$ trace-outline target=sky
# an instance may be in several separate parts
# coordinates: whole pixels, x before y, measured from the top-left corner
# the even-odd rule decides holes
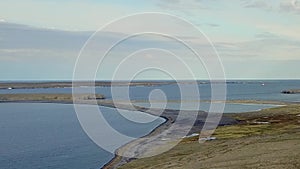
[[[218,64],[210,66],[224,71],[225,78],[230,79],[299,79],[300,51],[300,1],[294,0],[233,0],[229,1],[223,0],[150,0],[146,1],[134,0],[26,0],[19,1],[12,0],[8,1],[0,1],[0,81],[9,80],[72,80],[76,60],[82,48],[91,35],[100,28],[119,18],[138,13],[149,12],[160,12],[181,18],[192,24],[198,29],[211,41],[219,56],[222,68]],[[105,58],[104,62],[95,73],[96,80],[111,80],[117,66],[132,52],[149,48],[162,48],[178,54],[179,58],[183,60],[181,63],[171,57],[170,53],[163,51],[140,52],[134,55],[135,59],[128,59],[129,66],[123,72],[122,76],[127,77],[126,73],[133,72],[138,64],[141,69],[147,65],[160,66],[162,62],[170,72],[164,72],[155,70],[145,71],[136,75],[136,79],[170,79],[169,73],[180,79],[187,79],[191,78],[184,73],[182,62],[186,62],[189,68],[194,74],[197,79],[205,79],[209,78],[210,73],[206,65],[198,61],[181,46],[172,41],[156,36],[143,36],[127,41]],[[185,32],[180,38],[185,41],[192,41],[194,34],[187,32],[188,28],[183,27],[180,22],[172,23],[168,20],[164,21],[160,19],[142,19],[129,23],[124,22],[121,31],[118,27],[97,34],[97,44],[106,44],[116,40],[123,35],[132,32],[131,28],[158,26],[166,31],[168,22],[173,28],[167,28],[172,32]],[[204,50],[210,48],[209,44],[190,42]],[[92,49],[101,53],[104,47],[100,45]],[[88,60],[85,64],[88,68],[96,60]]]

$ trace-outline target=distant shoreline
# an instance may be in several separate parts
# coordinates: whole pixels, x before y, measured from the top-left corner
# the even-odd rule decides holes
[[[240,84],[251,83],[264,84],[264,82],[272,81],[276,81],[276,79],[272,80],[273,79],[265,80],[260,79],[238,80],[230,80],[226,79],[228,80],[176,80],[178,81],[170,80],[141,80],[127,81],[123,80],[117,81],[0,81],[0,89],[26,89],[49,88],[69,88],[73,87],[73,85],[77,87],[98,87],[121,86],[154,86],[158,85],[181,84],[191,84],[196,82],[198,84],[206,84],[217,83],[236,84]],[[282,81],[300,81],[300,79],[285,79]],[[286,89],[287,91],[291,89]]]
[[[149,136],[157,134],[167,129],[175,120],[178,114],[178,110],[170,110],[166,109],[161,115],[156,113],[160,111],[156,109],[148,109],[144,107],[135,106],[134,108],[129,106],[124,103],[114,103],[110,100],[97,100],[98,105],[112,108],[116,108],[135,111],[139,111],[164,118],[166,121],[155,128],[149,133],[143,137],[134,140],[118,148],[116,152],[120,151],[124,151],[127,147],[133,144],[139,145],[139,139]],[[72,94],[0,94],[0,104],[3,103],[44,103],[67,104],[73,104]],[[129,162],[133,160],[133,159],[122,157],[115,155],[116,156],[103,166],[104,169],[113,168],[120,166]],[[241,123],[236,120],[237,113],[227,113],[229,114],[223,115],[222,119],[219,125],[224,126],[224,125],[229,126]],[[252,100],[231,100],[227,103],[255,103],[255,104],[259,103],[264,104],[264,103],[289,104],[295,104],[292,102],[264,101]],[[189,134],[200,132],[203,124],[199,123],[199,124],[194,126]],[[199,110],[199,114],[197,119],[201,121],[205,120],[207,113]],[[81,99],[76,103],[89,104],[95,104],[95,102],[91,102],[91,100],[87,99]],[[24,100],[18,100],[20,95]],[[253,118],[250,113],[248,118]],[[6,97],[7,101],[2,99]]]
[[[72,88],[73,86],[78,87],[100,87],[119,86],[147,86],[174,84],[174,81],[134,81],[130,82],[126,81],[117,81],[113,82],[105,81],[94,81],[96,82],[90,81],[77,81],[73,82],[1,82],[0,85],[0,89],[6,89],[10,90],[17,89],[28,89],[49,88]]]

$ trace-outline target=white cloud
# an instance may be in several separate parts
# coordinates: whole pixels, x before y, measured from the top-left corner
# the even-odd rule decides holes
[[[297,41],[281,38],[268,33],[258,34],[258,39],[250,41],[235,43],[228,44],[218,43],[216,45],[217,49],[222,57],[223,60],[241,60],[239,61],[254,60],[260,61],[269,60],[296,60],[300,61],[300,50],[299,45],[300,47],[300,41]]]
[[[1,18],[0,17],[0,22],[6,22],[6,20]]]
[[[282,11],[293,12],[299,14],[300,14],[300,2],[297,0],[282,0],[282,2],[280,4],[280,8]]]
[[[46,28],[53,28],[51,27],[59,28],[65,30],[70,30],[74,31],[79,30],[96,30],[100,27],[114,19],[118,18],[131,13],[139,11],[139,9],[134,9],[129,6],[124,6],[116,4],[104,3],[97,2],[91,3],[84,1],[47,1],[25,0],[20,1],[16,0],[11,0],[9,1],[0,1],[0,16],[4,17],[10,22],[14,22],[26,24],[34,25]]]
[[[192,10],[199,10],[208,9],[208,7],[204,5],[201,1],[191,0],[158,0],[157,3],[158,6],[165,9],[178,10],[187,10],[185,9]]]
[[[237,0],[231,3],[224,1],[178,0],[152,0],[157,4],[156,8],[151,8],[160,11],[169,12],[178,16],[182,16],[191,21],[200,28],[212,39],[215,44],[222,59],[226,62],[228,67],[232,68],[232,72],[236,72],[242,76],[243,74],[239,71],[243,66],[237,69],[232,61],[241,61],[246,64],[249,60],[253,63],[258,62],[266,62],[269,60],[283,61],[300,60],[300,36],[299,31],[300,15],[298,15],[300,8],[298,1],[294,0],[274,0],[270,1],[256,0]],[[3,23],[4,19],[0,19],[0,57],[1,61],[23,61],[25,64],[30,62],[34,65],[36,60],[40,61],[41,67],[45,66],[52,70],[55,65],[59,65],[71,67],[80,49],[89,36],[93,32],[61,31],[57,29],[63,29],[72,30],[76,29],[85,30],[95,29],[114,19],[136,12],[142,12],[146,9],[133,9],[128,5],[121,5],[110,3],[105,4],[101,3],[85,3],[84,1],[68,2],[60,2],[25,0],[23,2],[12,0],[0,2],[0,16],[9,20],[33,25],[46,27],[48,29],[40,29],[22,25]],[[123,56],[122,50],[126,51],[138,49],[146,47],[164,47],[170,49],[181,50],[181,56],[194,63],[180,47],[174,48],[175,45],[161,38],[137,38],[128,44],[120,47],[123,49],[115,53],[110,59],[115,59]],[[101,42],[110,42],[118,38],[118,34],[109,33],[105,35],[101,34]],[[124,33],[132,31],[131,27],[138,27],[141,22],[137,22],[130,25],[122,26]],[[165,32],[179,31],[183,31],[187,29],[180,27],[176,28],[165,28]],[[139,27],[150,25],[156,26],[157,22],[145,20],[144,24]],[[183,37],[194,43],[192,34],[188,34]],[[151,61],[157,55],[145,55],[144,57]],[[205,51],[205,44],[197,44]],[[48,65],[50,61],[54,65]],[[193,66],[198,69],[197,65]],[[2,66],[6,66],[3,62]],[[55,28],[52,30],[48,28]],[[99,50],[102,49],[100,45]]]
[[[271,10],[275,7],[273,5],[275,4],[271,2],[270,4],[270,1],[262,0],[242,0],[243,6],[247,8],[259,8],[267,10]]]

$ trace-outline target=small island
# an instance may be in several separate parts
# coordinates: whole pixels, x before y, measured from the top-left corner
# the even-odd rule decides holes
[[[40,93],[36,94],[0,94],[0,103],[3,102],[39,102],[58,103],[73,103],[73,95],[71,94],[47,94]],[[77,94],[76,97],[77,100],[84,101],[88,101],[96,99],[96,100],[100,100],[105,99],[104,95],[98,94],[94,95],[90,94]]]
[[[288,90],[284,90],[280,92],[283,94],[300,94],[300,89],[290,89]]]
[[[118,86],[147,86],[166,85],[176,83],[175,81],[112,81],[114,82],[106,81],[76,81],[72,82],[72,81],[51,82],[43,82],[45,81],[39,82],[1,82],[0,80],[0,89],[5,89],[9,90],[18,89],[27,89],[48,88],[62,88],[83,87],[97,87]]]

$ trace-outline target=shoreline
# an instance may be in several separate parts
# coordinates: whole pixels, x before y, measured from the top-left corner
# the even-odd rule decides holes
[[[38,82],[34,82],[28,81],[30,82],[0,82],[1,86],[0,85],[0,90],[4,90],[23,89],[36,89],[57,88],[72,88],[74,84],[74,87],[100,87],[121,86],[148,86],[165,85],[172,84],[175,82],[171,81],[117,81],[113,82],[109,81],[76,81],[72,82],[72,81],[68,82],[64,81],[60,82],[42,82],[44,81]]]
[[[161,124],[142,137],[133,140],[127,143],[115,150],[115,156],[108,163],[104,164],[102,168],[115,168],[115,166],[120,166],[123,164],[127,163],[133,159],[130,159],[125,157],[121,157],[117,155],[119,151],[122,151],[132,144],[138,144],[139,141],[144,138],[147,137],[158,134],[167,129],[171,126],[176,119],[179,112],[178,110],[172,110],[166,109],[162,112],[158,109],[149,109],[144,107],[136,106],[132,107],[123,103],[113,103],[112,101],[102,100],[97,101],[99,106],[122,109],[127,110],[138,111],[159,117],[165,119],[165,122]],[[28,96],[26,100],[0,100],[0,104],[3,103],[42,103],[69,104],[73,104],[73,100],[31,100]],[[207,115],[207,113],[203,111],[199,111],[197,119],[200,121],[191,130],[192,133],[196,131],[200,131],[200,130],[204,123],[203,122]],[[224,117],[223,124],[232,124],[237,122],[230,118]],[[83,104],[93,104],[88,100],[78,100]],[[184,121],[178,123],[184,125]],[[183,111],[188,113],[190,111]]]
[[[165,123],[168,123],[170,121],[167,117],[159,116],[160,117],[166,120],[158,126],[156,127],[147,134],[142,137],[135,139],[123,145],[117,149],[115,151],[114,157],[107,163],[103,166],[102,165],[101,169],[107,169],[116,168],[120,166],[133,160],[133,159],[126,157],[122,157],[118,155],[117,155],[119,151],[123,150],[121,149],[126,149],[129,145],[134,143],[135,142],[139,139],[141,139],[150,136],[155,133],[159,131],[157,130],[161,130],[162,127],[164,127],[164,125],[168,125]]]
[[[119,150],[120,151],[123,149],[125,149],[131,144],[138,141],[140,139],[144,137],[150,136],[154,133],[158,131],[156,130],[161,130],[162,127],[167,124],[169,120],[170,124],[171,122],[169,118],[164,116],[159,116],[166,119],[166,121],[152,130],[150,133],[140,138],[134,140],[122,146],[117,149],[114,157],[107,163],[101,168],[104,169],[114,169],[119,167],[134,160],[136,159],[134,159],[125,157],[121,157],[118,155],[117,155]],[[232,119],[233,118],[235,117],[231,117],[242,113],[228,113],[228,117],[229,115]],[[278,107],[282,107],[287,106],[282,104],[283,102],[279,102],[281,103],[281,105],[278,105]],[[294,104],[296,103],[290,102],[284,102],[285,104]],[[231,126],[237,125],[232,123],[232,124],[228,125]],[[258,112],[262,110],[257,110],[259,111],[255,111],[253,112]],[[259,102],[255,100],[254,102],[256,103]],[[250,112],[245,112],[245,114],[249,113]],[[262,103],[260,104],[264,104],[266,103]],[[268,108],[271,109],[273,108]],[[263,100],[262,102],[264,102]],[[268,102],[267,100],[266,102]]]
[[[234,113],[228,115],[233,118],[239,120],[238,124],[219,126],[213,135],[218,140],[206,141],[205,146],[198,144],[198,136],[193,137],[182,140],[178,145],[168,152],[155,156],[143,159],[131,159],[126,163],[119,163],[122,169],[138,167],[145,168],[157,167],[162,168],[170,168],[170,165],[182,168],[189,166],[192,168],[202,166],[202,168],[212,168],[219,166],[218,168],[229,166],[241,168],[246,165],[253,165],[253,169],[259,166],[271,164],[275,166],[274,157],[279,155],[274,149],[282,150],[282,155],[278,158],[290,163],[291,157],[292,159],[293,165],[289,164],[291,166],[300,166],[299,161],[295,160],[300,154],[299,138],[300,138],[299,132],[300,116],[300,107],[299,103],[290,103],[283,107],[277,107],[268,109],[264,109],[258,112]],[[253,148],[262,145],[266,146],[260,151]],[[236,154],[243,152],[241,155],[242,160],[236,159]],[[119,159],[115,158],[115,163],[118,163]],[[290,154],[292,150],[296,154]],[[203,152],[209,153],[203,156]],[[183,158],[182,154],[184,154],[185,160],[182,160]],[[110,166],[109,167],[114,168],[114,166]],[[289,148],[287,151],[287,145]],[[266,155],[271,154],[271,156]]]
[[[120,149],[126,148],[128,145],[133,143],[137,140],[151,135],[152,134],[171,124],[172,119],[164,116],[158,116],[161,118],[165,119],[165,121],[156,127],[152,129],[149,133],[145,134],[144,136],[133,140],[123,145],[117,149],[115,151],[114,157],[108,162],[104,164],[101,168],[106,169],[111,168],[111,165],[115,165],[116,161],[117,162],[117,166],[122,165],[118,163],[123,162],[124,162],[125,159],[126,163],[132,160],[125,158],[121,158],[121,160],[119,161],[120,156],[116,155],[119,154],[116,152],[120,151]],[[74,103],[73,102],[67,101],[45,101],[26,101],[22,100],[20,101],[0,101],[0,105],[2,103],[37,103],[56,104],[66,104],[70,105]],[[112,104],[108,106],[106,102],[104,105],[98,105],[101,106],[111,108],[118,108],[118,107]],[[139,110],[135,110],[140,112],[145,113],[152,115],[154,115],[147,112]],[[126,109],[122,108],[122,109],[127,110],[129,109]],[[87,102],[86,104],[88,104]],[[125,163],[121,163],[123,164]]]
[[[150,136],[156,133],[165,129],[171,125],[174,120],[171,116],[162,116],[164,115],[159,116],[155,113],[158,110],[150,110],[150,113],[147,108],[141,107],[135,107],[136,110],[132,110],[132,108],[127,106],[123,104],[118,104],[116,105],[112,103],[108,102],[98,102],[98,105],[101,106],[110,108],[114,108],[126,110],[138,111],[159,117],[165,119],[165,121],[156,127],[152,129],[149,133],[145,134],[144,136],[133,140],[123,145],[117,149],[115,151],[114,157],[108,162],[101,167],[101,168],[106,169],[110,168],[115,165],[119,166],[123,164],[127,163],[132,160],[125,157],[121,157],[119,161],[120,156],[116,155],[118,154],[117,152],[140,139]],[[6,101],[0,100],[0,104],[3,103],[38,103],[59,104],[73,104],[73,101],[55,101],[27,100],[8,100]],[[174,112],[174,110],[164,110],[169,113]],[[82,104],[88,104],[90,103],[86,102]]]
[[[162,114],[158,114],[159,110],[157,109],[150,109],[143,107],[137,106],[131,107],[123,103],[114,103],[108,100],[98,100],[97,102],[99,106],[129,110],[138,111],[160,117],[166,120],[158,126],[142,137],[133,140],[127,143],[115,150],[115,156],[108,162],[102,166],[103,169],[116,168],[135,160],[135,159],[124,157],[117,155],[119,151],[126,151],[130,146],[135,144],[139,145],[139,141],[144,138],[157,134],[167,129],[175,120],[178,114],[178,110],[173,110],[165,109]],[[73,100],[0,100],[0,103],[45,103],[66,104],[73,104]],[[240,116],[237,114],[248,114],[246,113],[229,113],[225,115],[223,114],[222,121],[225,117],[225,124],[220,122],[220,126],[226,125],[231,126],[235,126],[235,124],[239,124],[240,122],[236,120],[235,116]],[[242,103],[240,102],[249,103],[260,103],[262,104],[267,102],[270,103],[270,101],[256,101],[258,100],[250,101],[251,100],[244,101],[240,101],[229,101],[229,103]],[[199,115],[198,120],[206,117],[207,113],[199,110]],[[276,102],[286,105],[292,105],[298,103],[290,102]],[[90,100],[79,100],[84,104],[91,104]],[[202,131],[198,129],[201,125],[201,124],[192,129],[191,131]]]
[[[120,156],[117,155],[117,152],[121,150],[119,149],[125,148],[130,144],[131,144],[138,140],[139,139],[149,136],[159,131],[164,129],[164,128],[169,126],[173,121],[174,120],[170,117],[164,116],[159,116],[157,117],[163,118],[165,121],[156,127],[152,129],[149,133],[145,134],[144,136],[133,140],[123,145],[117,149],[115,150],[115,154],[113,158],[108,162],[104,164],[101,168],[110,168],[111,165],[115,165],[116,160],[118,162],[118,166],[120,165],[119,162],[123,162],[122,160],[126,160],[126,163],[132,160],[125,158],[124,158],[120,161],[118,159]],[[73,101],[46,101],[22,100],[13,100],[15,101],[10,100],[6,101],[0,100],[0,104],[3,103],[38,103],[57,104],[73,104]],[[127,108],[123,107],[127,105],[117,105],[117,106],[112,103],[104,102],[101,103],[97,105],[110,108],[117,108],[125,110],[132,110],[132,109],[128,107]],[[152,115],[157,116],[152,113],[147,111],[146,108],[140,107],[138,107],[137,110],[133,110],[135,111],[139,111],[143,113],[146,113]],[[90,104],[88,103],[82,103],[85,104]]]

